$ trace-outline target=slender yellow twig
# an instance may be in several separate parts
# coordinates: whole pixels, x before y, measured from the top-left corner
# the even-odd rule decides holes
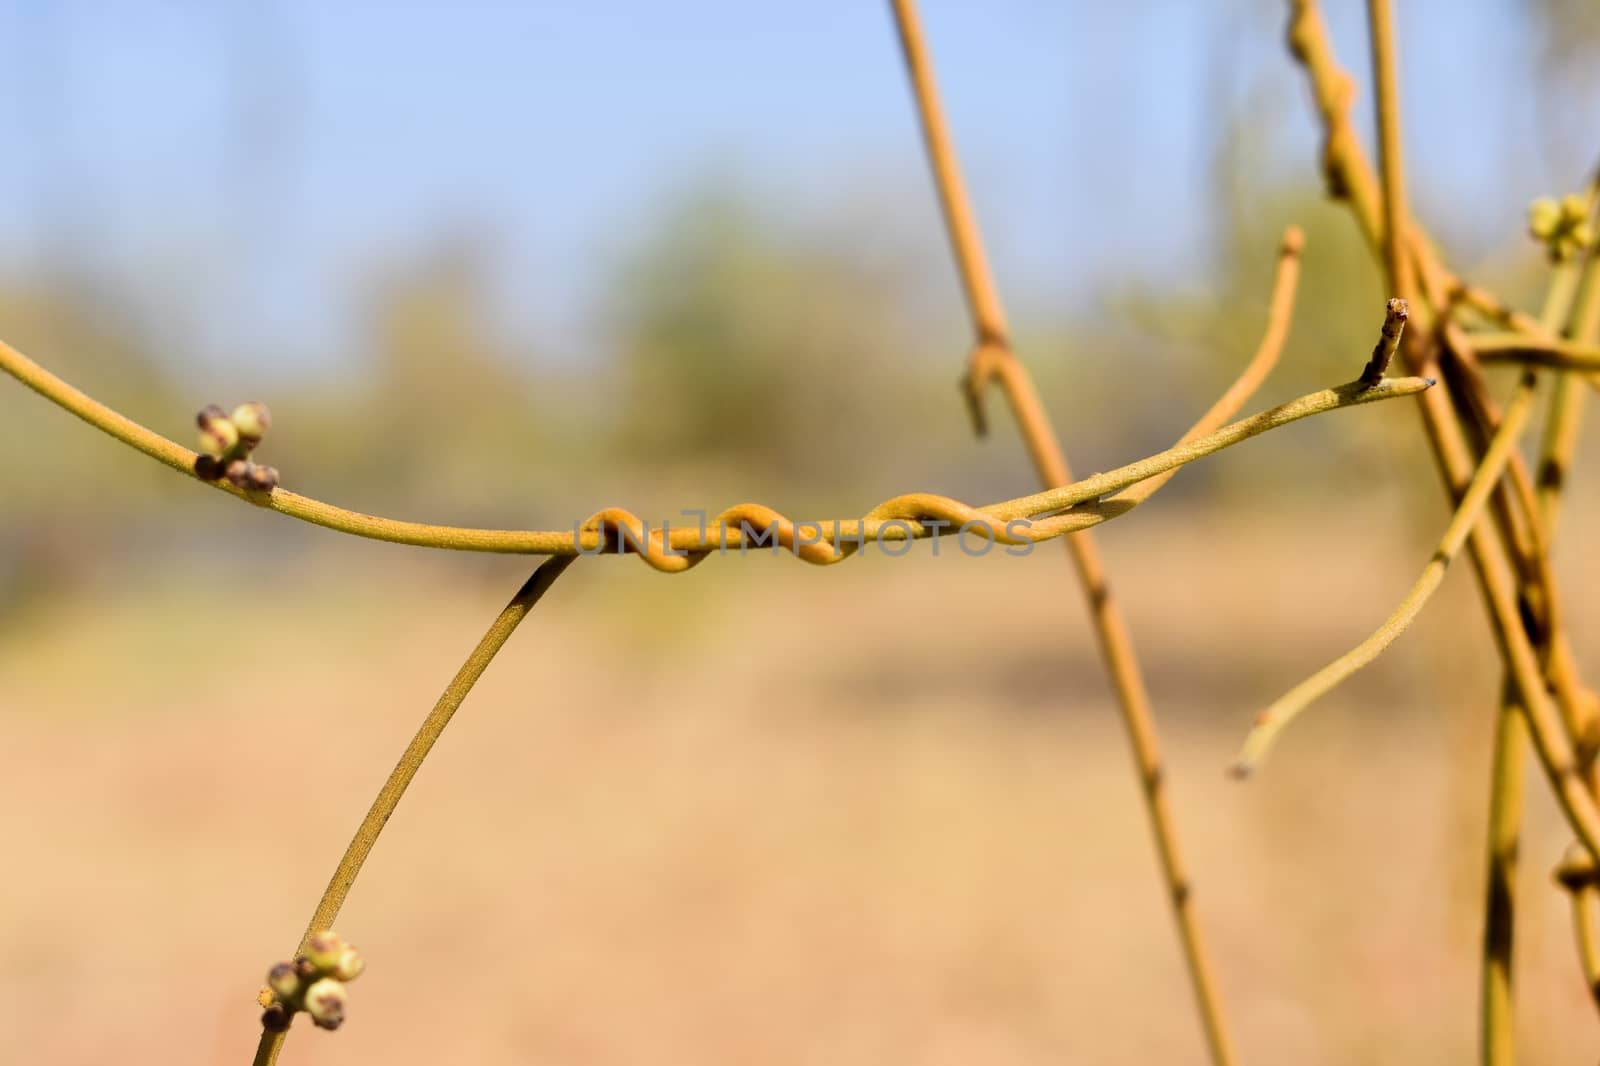
[[[1529,640],[1537,645],[1539,663],[1551,685],[1569,738],[1586,736],[1593,713],[1582,698],[1583,689],[1562,623],[1560,600],[1548,549],[1550,538],[1532,479],[1520,453],[1513,453],[1500,489],[1491,501],[1493,517],[1507,548],[1520,586],[1515,601]],[[1444,363],[1447,389],[1454,389],[1461,405],[1457,410],[1465,433],[1483,445],[1501,417],[1477,364],[1470,338],[1451,320],[1442,316],[1438,324],[1448,358]],[[1543,335],[1556,335],[1572,294],[1558,273],[1534,330]],[[1421,284],[1435,305],[1443,304],[1445,279],[1432,266],[1419,269]],[[1465,450],[1460,459],[1439,453],[1449,463],[1451,484],[1456,483],[1455,469],[1467,462]],[[1496,620],[1496,626],[1512,624],[1511,617]],[[1448,432],[1451,420],[1441,419],[1441,428]]]
[[[1586,393],[1575,387],[1570,373],[1557,373],[1537,471],[1539,504],[1548,536],[1553,535],[1559,516],[1566,471],[1576,448]],[[1576,293],[1578,272],[1573,263],[1561,263],[1555,268],[1557,275],[1573,279],[1573,285],[1563,290]],[[1600,257],[1594,257],[1584,273],[1600,277]],[[1600,285],[1589,284],[1585,296],[1591,298]],[[1570,309],[1570,301],[1561,310],[1560,318],[1565,319]],[[1600,357],[1600,346],[1595,353]]]
[[[1548,646],[1554,653],[1542,664],[1519,611],[1520,604],[1500,554],[1514,543],[1514,530],[1478,528],[1469,537],[1468,546],[1500,654],[1515,685],[1518,702],[1542,768],[1564,814],[1591,859],[1600,855],[1600,809],[1596,806],[1592,784],[1564,728],[1584,717],[1573,704],[1575,694],[1582,694],[1561,632],[1551,632]],[[1331,194],[1348,198],[1365,238],[1382,250],[1381,206],[1369,166],[1346,117],[1353,94],[1352,81],[1333,59],[1325,27],[1314,0],[1291,0],[1290,46],[1307,71],[1327,136],[1324,160]],[[1455,495],[1466,484],[1473,466],[1448,386],[1427,394],[1419,405],[1430,442],[1447,488]],[[1414,244],[1419,271],[1434,274],[1448,291],[1442,312],[1461,299],[1503,324],[1547,341],[1550,333],[1525,314],[1445,273],[1420,234]],[[1542,667],[1549,667],[1562,694],[1561,714],[1552,704]],[[1485,1040],[1485,1056],[1510,1044],[1508,1029]],[[1406,353],[1413,373],[1431,370],[1426,352]],[[1509,1010],[1483,1019],[1485,1024],[1509,1022]],[[1558,481],[1562,471],[1541,470],[1541,482]],[[1600,338],[1577,330],[1574,337],[1594,341]],[[1600,301],[1594,302],[1594,315],[1600,320]],[[1504,946],[1509,960],[1509,935]]]
[[[1179,438],[1178,444],[1187,444],[1216,432],[1262,384],[1281,355],[1290,322],[1299,274],[1299,257],[1304,239],[1298,227],[1290,226],[1281,244],[1264,332],[1255,353],[1221,396]],[[1101,503],[1081,503],[1052,521],[1062,523],[1050,529],[1079,534],[1114,518],[1119,518],[1146,502],[1181,470],[1177,467],[1144,479],[1127,488],[1105,495]],[[1004,380],[1013,372],[1000,367],[994,372]],[[1022,363],[1014,359],[1008,364],[1020,368]],[[1081,538],[1071,538],[1069,545]]]
[[[1484,318],[1508,330],[1541,337],[1548,336],[1548,332],[1529,314],[1504,302],[1500,297],[1481,288],[1470,284],[1459,278],[1452,277],[1447,287],[1447,308],[1452,315],[1458,314],[1461,307],[1469,308]]]
[[[1577,942],[1580,964],[1592,1001],[1600,1006],[1600,930],[1597,930],[1596,909],[1600,907],[1600,886],[1590,883],[1573,892],[1571,898],[1575,938]]]
[[[1244,777],[1254,771],[1280,733],[1306,707],[1375,659],[1407,629],[1442,581],[1444,573],[1462,547],[1512,453],[1531,408],[1534,382],[1531,377],[1523,379],[1500,427],[1427,566],[1397,608],[1371,636],[1281,697],[1257,716],[1234,767],[1234,774]]]
[[[1569,892],[1577,952],[1582,973],[1593,1003],[1600,1008],[1600,931],[1596,924],[1596,909],[1600,904],[1600,874],[1597,870],[1595,857],[1577,843],[1570,846],[1554,873],[1555,882]]]
[[[1563,370],[1586,372],[1600,371],[1600,345],[1558,338],[1540,341],[1518,332],[1484,332],[1469,334],[1473,347],[1485,361],[1514,362]]]
[[[1558,371],[1539,462],[1538,475],[1539,502],[1548,537],[1552,537],[1558,524],[1567,469],[1576,450],[1586,391],[1576,387],[1572,374]],[[1560,300],[1549,300],[1541,325],[1551,333],[1561,332],[1562,339],[1576,338],[1579,343],[1600,341],[1600,250],[1589,248],[1581,273],[1575,260],[1559,262],[1554,269],[1553,289],[1559,288]],[[1594,877],[1596,859],[1574,843],[1563,865],[1571,895],[1572,918],[1580,963],[1591,1000],[1600,1006],[1600,942],[1595,925],[1595,911],[1600,902],[1600,890]],[[1591,793],[1596,791],[1595,750],[1585,722],[1572,723],[1578,743],[1589,746],[1578,754]],[[1596,224],[1600,206],[1600,173],[1589,189],[1591,226]],[[1569,644],[1563,639],[1552,650],[1565,660],[1570,660]]]
[[[1332,51],[1327,29],[1316,0],[1288,0],[1290,15],[1288,39],[1291,52],[1307,73],[1325,136],[1322,164],[1330,197],[1347,201],[1366,241],[1388,270],[1384,195],[1348,115],[1357,93],[1353,79],[1342,69]],[[1435,273],[1443,285],[1446,298],[1439,309],[1452,311],[1457,304],[1465,304],[1505,326],[1537,336],[1543,335],[1536,320],[1480,287],[1473,286],[1443,268],[1429,238],[1414,224],[1409,224],[1407,260],[1414,260],[1417,270]],[[1398,120],[1391,129],[1398,133]]]
[[[1288,334],[1300,272],[1300,259],[1304,242],[1303,232],[1292,224],[1285,231],[1280,245],[1264,331],[1255,353],[1236,378],[1218,399],[1180,438],[1179,443],[1189,442],[1213,432],[1225,423],[1261,385],[1278,361]],[[1114,500],[1118,505],[1137,505],[1144,502],[1174,477],[1177,469],[1147,479],[1115,495]]]
[[[247,493],[222,480],[203,483],[276,512],[337,531],[377,540],[443,549],[537,555],[568,556],[614,549],[622,536],[607,536],[620,526],[646,542],[639,554],[655,568],[676,573],[721,549],[778,544],[805,561],[823,564],[839,562],[867,541],[890,542],[928,538],[942,528],[922,518],[948,523],[983,522],[998,541],[1015,544],[1048,540],[1109,518],[1120,509],[1104,506],[1094,519],[1056,513],[1177,467],[1293,421],[1332,410],[1421,393],[1434,383],[1423,378],[1396,378],[1370,390],[1353,383],[1307,395],[1142,460],[1050,491],[979,507],[931,494],[908,494],[885,501],[862,518],[797,523],[760,504],[739,504],[701,526],[673,527],[666,537],[658,527],[645,538],[641,521],[622,509],[602,510],[576,531],[511,531],[431,525],[362,514],[282,489]],[[13,349],[0,342],[0,367],[71,413],[173,469],[192,476],[196,454],[93,400]],[[994,523],[1010,526],[1013,521],[1032,523],[999,530]]]
[[[1406,236],[1409,231],[1396,64],[1392,10],[1388,0],[1368,0],[1369,34],[1376,91],[1375,96],[1384,214],[1384,246],[1390,291],[1402,299],[1410,295]]]
[[[1027,371],[1011,350],[1003,310],[984,255],[982,243],[940,102],[913,0],[894,0],[893,8],[949,236],[954,248],[978,339],[963,386],[978,434],[986,433],[983,401],[987,383],[997,379],[1007,398],[1036,471],[1047,488],[1073,481],[1063,450]],[[1167,799],[1156,728],[1144,682],[1127,628],[1107,583],[1095,543],[1085,531],[1065,542],[1084,592],[1129,737],[1168,895],[1176,920],[1211,1059],[1216,1066],[1225,1066],[1234,1059],[1212,970],[1193,909],[1192,890],[1180,852]],[[1262,380],[1281,348],[1298,271],[1299,233],[1293,229],[1286,237],[1275,285],[1266,338],[1243,376],[1183,438],[1187,441],[1206,434],[1227,419]],[[1154,476],[1109,504],[1123,510],[1138,506],[1170,479],[1171,473]]]
[[[313,934],[331,927],[381,832],[426,758],[475,684],[521,622],[575,558],[560,556],[545,560],[506,605],[477,644],[422,723],[382,787],[339,862],[307,926],[296,953],[302,953]],[[287,1034],[263,1031],[254,1060],[255,1066],[272,1066]]]
[[[1324,20],[1315,0],[1289,0],[1290,16],[1288,39],[1291,52],[1308,73],[1324,133],[1322,166],[1329,196],[1349,202],[1368,242],[1381,256],[1385,252],[1382,197],[1375,177],[1348,116],[1357,92],[1353,80],[1338,64],[1333,55]]]
[[[1497,713],[1490,786],[1484,928],[1480,974],[1480,1057],[1485,1066],[1511,1066],[1515,1061],[1514,1016],[1514,954],[1516,930],[1516,880],[1524,799],[1524,771],[1528,742],[1527,727],[1513,678],[1505,677],[1501,707]],[[1576,289],[1576,269],[1569,263],[1559,265],[1552,275],[1538,325],[1542,331],[1557,332],[1569,314]],[[1542,484],[1536,507],[1523,506],[1540,517],[1540,561],[1548,564],[1549,542],[1556,524],[1558,493],[1548,493]],[[1549,405],[1552,413],[1541,452],[1541,471],[1552,461],[1561,434],[1552,435],[1552,428],[1570,402],[1564,395],[1568,375],[1560,374]],[[1558,635],[1551,604],[1547,604],[1548,630],[1553,640]],[[1541,569],[1541,580],[1549,581],[1548,565]]]
[[[1481,973],[1480,1050],[1484,1066],[1507,1066],[1515,1061],[1513,992],[1516,878],[1523,801],[1527,738],[1527,728],[1513,679],[1507,678],[1497,718],[1491,779],[1485,914]]]
[[[917,105],[925,145],[936,180],[936,189],[980,344],[1009,342],[1005,313],[989,268],[986,255],[954,146],[943,114],[931,61],[913,0],[892,0],[894,16]]]
[[[1590,790],[1559,711],[1546,689],[1536,651],[1518,617],[1515,594],[1504,570],[1495,564],[1493,532],[1480,527],[1469,538],[1473,561],[1489,604],[1495,639],[1517,685],[1523,711],[1543,769],[1557,801],[1573,830],[1590,853],[1600,857],[1600,806]]]
[[[1468,548],[1490,618],[1497,647],[1516,683],[1542,768],[1567,819],[1586,847],[1600,855],[1600,808],[1585,786],[1561,718],[1547,691],[1536,652],[1523,625],[1514,588],[1505,569],[1505,549],[1494,529],[1479,528],[1468,537]],[[1327,135],[1324,164],[1334,193],[1348,198],[1365,237],[1382,249],[1382,205],[1358,139],[1351,133],[1346,115],[1353,92],[1351,81],[1333,59],[1325,27],[1314,0],[1291,0],[1290,46],[1307,70]],[[1427,434],[1446,487],[1454,494],[1463,492],[1475,468],[1447,388],[1426,393],[1419,404]],[[1429,353],[1414,344],[1401,350],[1413,374],[1430,368]],[[1419,253],[1418,262],[1429,261]]]
[[[1316,414],[1362,403],[1370,395],[1379,400],[1424,393],[1435,383],[1433,379],[1413,377],[1391,378],[1371,387],[1357,381],[1312,393],[1252,416],[1234,422],[1210,434],[1179,444],[1145,459],[1056,488],[993,505],[985,509],[998,518],[1019,518],[1051,512],[1131,485],[1287,423]]]

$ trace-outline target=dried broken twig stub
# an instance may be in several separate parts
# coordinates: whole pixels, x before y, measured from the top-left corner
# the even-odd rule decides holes
[[[1369,361],[1361,373],[1359,380],[1363,385],[1372,386],[1382,381],[1398,349],[1409,314],[1409,305],[1405,299],[1393,298],[1387,302],[1385,317],[1380,336]]]

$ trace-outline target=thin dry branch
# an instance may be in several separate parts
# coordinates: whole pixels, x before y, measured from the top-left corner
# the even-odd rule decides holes
[[[1389,290],[1403,299],[1409,295],[1411,278],[1407,266],[1408,211],[1402,146],[1399,93],[1392,10],[1389,0],[1368,0],[1369,36],[1376,90],[1375,99],[1384,214],[1384,248]]]
[[[1503,693],[1497,717],[1491,777],[1480,1001],[1480,1047],[1484,1066],[1508,1066],[1515,1061],[1514,1024],[1514,958],[1516,879],[1521,832],[1527,741],[1527,727],[1513,680],[1508,678],[1503,686]]]
[[[1580,966],[1592,1002],[1600,1008],[1600,933],[1596,921],[1596,910],[1600,905],[1600,875],[1594,857],[1577,843],[1569,848],[1554,873],[1555,882],[1570,894],[1573,927]]]
[[[1537,654],[1524,627],[1512,581],[1502,531],[1479,528],[1468,538],[1468,547],[1490,617],[1497,645],[1517,685],[1543,769],[1567,818],[1587,847],[1600,847],[1600,810],[1582,785],[1573,756],[1572,742],[1546,689]],[[1358,139],[1349,128],[1347,112],[1353,91],[1351,81],[1333,59],[1323,21],[1313,0],[1291,0],[1290,47],[1307,70],[1328,137],[1324,161],[1333,193],[1348,198],[1364,233],[1377,249],[1383,247],[1382,203]],[[1428,437],[1447,489],[1459,499],[1476,468],[1447,387],[1425,393],[1420,404]],[[1434,352],[1409,333],[1401,352],[1413,374],[1433,369]],[[1431,337],[1433,310],[1428,309],[1422,335]],[[1428,259],[1416,254],[1419,269],[1428,270]],[[1413,300],[1413,318],[1420,312]],[[1451,280],[1440,275],[1440,285]]]
[[[1485,362],[1512,362],[1555,369],[1578,371],[1588,374],[1600,371],[1600,345],[1559,338],[1536,340],[1523,333],[1513,332],[1484,332],[1469,334],[1473,346]]]
[[[1528,743],[1527,726],[1514,682],[1509,676],[1503,681],[1501,706],[1496,717],[1490,787],[1482,960],[1480,971],[1480,1049],[1484,1066],[1511,1066],[1515,1061],[1514,1016],[1514,952],[1516,937],[1516,885],[1524,801],[1524,782]],[[1568,435],[1558,429],[1573,406],[1567,375],[1557,374],[1540,459],[1541,482],[1536,508],[1542,525],[1541,558],[1548,562],[1549,538],[1554,534],[1558,513],[1559,487],[1543,484],[1544,470],[1561,462]],[[1540,332],[1558,332],[1570,314],[1576,290],[1576,265],[1566,262],[1554,269],[1538,324]],[[1551,635],[1561,636],[1552,618]],[[1564,640],[1555,646],[1557,653],[1565,651]]]
[[[1258,715],[1233,768],[1235,776],[1246,777],[1257,768],[1282,730],[1311,704],[1378,657],[1410,626],[1442,582],[1446,570],[1459,552],[1507,464],[1531,410],[1534,383],[1531,377],[1523,379],[1499,429],[1426,567],[1392,614],[1364,641],[1286,693]]]
[[[1566,817],[1591,855],[1600,843],[1600,825],[1593,787],[1573,746],[1586,711],[1578,706],[1586,690],[1578,679],[1559,626],[1548,631],[1537,649],[1521,615],[1526,589],[1514,589],[1512,570],[1526,580],[1528,559],[1518,549],[1517,531],[1497,508],[1495,528],[1478,528],[1467,542],[1498,647],[1515,690],[1515,700],[1531,732],[1542,768]],[[1324,24],[1313,0],[1291,0],[1290,46],[1307,70],[1327,138],[1324,165],[1331,195],[1349,200],[1364,235],[1381,253],[1386,253],[1383,213],[1397,214],[1405,208],[1398,194],[1382,204],[1360,145],[1349,126],[1347,113],[1353,94],[1352,82],[1333,59]],[[1543,341],[1551,338],[1541,325],[1444,271],[1424,236],[1412,228],[1413,266],[1428,287],[1442,289],[1446,296],[1421,309],[1425,320],[1435,314],[1446,319],[1445,329],[1424,348],[1414,336],[1405,356],[1412,373],[1433,372],[1434,352],[1445,342],[1468,354],[1472,343],[1451,335],[1449,318],[1458,303],[1467,303],[1505,325]],[[1483,1023],[1485,1061],[1503,1064],[1511,1048],[1509,986],[1495,987],[1495,967],[1509,967],[1511,915],[1494,904],[1511,900],[1492,891],[1486,925],[1486,972]],[[1459,498],[1474,465],[1460,416],[1468,408],[1456,402],[1451,383],[1426,395],[1420,404],[1431,447],[1448,490]],[[1373,45],[1379,84],[1380,133],[1398,134],[1393,102],[1392,35],[1386,27],[1375,27]],[[1551,700],[1546,680],[1555,681],[1560,706]],[[1527,514],[1529,528],[1540,528],[1539,514]],[[1385,266],[1394,273],[1394,257],[1384,254]],[[1423,337],[1433,334],[1432,323],[1425,321]],[[1490,939],[1504,932],[1503,944]],[[1539,540],[1548,546],[1547,529]],[[1514,828],[1501,834],[1514,838]]]
[[[302,954],[313,934],[331,928],[349,892],[383,830],[414,777],[462,703],[510,636],[563,572],[576,560],[570,556],[557,556],[544,561],[505,606],[467,658],[425,719],[397,762],[350,841],[316,907],[295,954]],[[263,1030],[253,1066],[273,1066],[288,1033]]]
[[[938,95],[932,67],[913,0],[894,0],[893,8],[941,205],[973,318],[976,342],[962,386],[977,434],[987,434],[984,399],[990,381],[998,381],[1007,398],[1036,471],[1046,488],[1072,482],[1070,466],[1028,372],[1011,350],[1004,312],[989,267]],[[1167,892],[1174,913],[1211,1060],[1217,1066],[1233,1062],[1233,1053],[1208,955],[1193,909],[1192,888],[1179,848],[1167,798],[1157,731],[1147,691],[1128,630],[1109,588],[1096,545],[1085,527],[1065,543],[1079,578],[1129,737]],[[1231,416],[1260,383],[1277,358],[1287,332],[1302,239],[1297,229],[1286,234],[1275,280],[1266,336],[1245,372],[1179,443],[1205,435]],[[1171,472],[1151,478],[1109,503],[1115,510],[1095,516],[1100,520],[1136,507],[1170,480]]]

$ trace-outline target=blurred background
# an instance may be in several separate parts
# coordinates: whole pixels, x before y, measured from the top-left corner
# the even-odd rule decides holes
[[[137,420],[187,443],[201,405],[265,399],[276,425],[260,453],[294,490],[374,513],[463,525],[562,528],[611,503],[656,520],[755,499],[803,519],[851,515],[907,490],[989,502],[1036,487],[998,396],[991,440],[975,442],[956,386],[970,336],[886,6],[396,4],[0,3],[0,337]],[[1203,1051],[1125,744],[1076,587],[1058,549],[975,558],[923,546],[822,571],[767,557],[719,559],[673,579],[621,558],[580,564],[549,595],[473,694],[380,842],[338,925],[371,960],[338,1035],[298,1030],[284,1062],[873,1063],[1199,1062]],[[244,1062],[255,1045],[259,975],[291,946],[351,831],[421,716],[531,564],[363,542],[255,511],[177,478],[7,381],[0,388],[0,1061]],[[1243,1058],[1253,1063],[1460,1062],[1474,1048],[1489,736],[1499,681],[1490,639],[1464,570],[1388,656],[1314,709],[1249,786],[1221,773],[1255,709],[1369,632],[1407,588],[1447,519],[1415,415],[1388,404],[1304,422],[1187,469],[1157,501],[1101,536],[1161,717],[1181,832]],[[1081,473],[1168,445],[1241,367],[1259,338],[1278,234],[1297,221],[1309,237],[1294,329],[1282,364],[1251,409],[1353,377],[1371,346],[1386,294],[1345,210],[1322,200],[1314,114],[1276,3],[926,3],[923,15],[955,134],[1015,334]],[[1588,0],[1398,4],[1407,143],[1417,212],[1466,275],[1536,309],[1545,267],[1523,228],[1529,199],[1578,189],[1600,149],[1600,22]],[[1519,933],[1520,1040],[1533,1062],[1594,1063],[1600,1039],[1549,870],[1567,840],[1540,784],[1532,784]],[[1600,665],[1594,610],[1595,446],[1580,461],[1557,555],[1580,660]],[[1367,84],[1360,4],[1327,4],[1340,59]]]

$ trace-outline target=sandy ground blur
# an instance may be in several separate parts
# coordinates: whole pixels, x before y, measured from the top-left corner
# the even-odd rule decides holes
[[[1123,737],[1061,551],[1048,544],[1030,558],[859,558],[824,572],[773,559],[717,560],[675,579],[619,558],[580,563],[557,585],[475,692],[399,809],[337,924],[368,956],[345,1029],[332,1035],[296,1025],[285,1063],[987,1064],[1200,1062],[1203,1053]],[[247,1063],[257,1036],[255,993],[266,967],[291,948],[340,850],[409,734],[527,567],[521,560],[445,560],[312,533],[325,555],[272,577],[207,563],[180,577],[113,574],[15,624],[0,642],[0,1063]],[[1179,823],[1245,1063],[1456,1063],[1473,1056],[1486,775],[1496,667],[1465,565],[1394,653],[1297,724],[1255,783],[1228,782],[1222,772],[1254,709],[1361,637],[1391,608],[1424,560],[1437,523],[1400,522],[1395,501],[1307,504],[1263,527],[1171,509],[1107,528],[1103,536],[1161,714]],[[1530,1063],[1594,1063],[1600,1042],[1549,870],[1567,839],[1533,772],[1519,939],[1520,1041]],[[1576,546],[1561,559],[1570,589],[1593,588],[1598,563]],[[219,625],[220,586],[256,606],[253,625]],[[1600,627],[1574,602],[1580,656],[1594,667]]]

